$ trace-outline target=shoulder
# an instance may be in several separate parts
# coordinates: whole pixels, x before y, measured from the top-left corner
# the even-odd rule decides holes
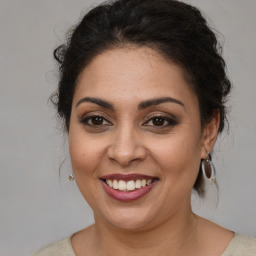
[[[256,254],[256,240],[255,238],[242,235],[238,234],[235,234],[234,238],[233,238],[225,251],[222,255],[223,256],[255,256]]]
[[[71,239],[70,238],[66,238],[62,240],[51,244],[43,248],[31,256],[60,256],[58,255],[67,256],[76,256],[73,250],[71,243]]]

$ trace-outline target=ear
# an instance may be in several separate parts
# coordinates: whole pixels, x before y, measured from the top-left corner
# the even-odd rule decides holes
[[[216,141],[218,135],[218,131],[220,122],[220,116],[219,111],[216,111],[211,121],[207,124],[205,126],[203,129],[202,140],[201,155],[201,159],[205,159],[206,155],[211,152],[213,148]]]

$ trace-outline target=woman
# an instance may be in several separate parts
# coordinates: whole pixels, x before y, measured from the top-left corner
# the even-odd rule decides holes
[[[225,63],[220,54],[220,48],[214,34],[207,25],[199,10],[182,2],[171,0],[117,0],[95,8],[87,14],[76,28],[66,46],[61,46],[55,50],[55,56],[60,64],[60,79],[58,92],[52,96],[69,137],[69,146],[73,172],[68,179],[75,180],[83,196],[94,211],[95,224],[39,251],[36,255],[185,255],[210,255],[215,256],[226,255],[256,255],[256,240],[236,234],[196,215],[192,212],[190,198],[193,189],[203,196],[205,180],[215,182],[215,171],[211,159],[211,155],[217,136],[223,131],[226,117],[225,102],[231,86],[225,72]]]

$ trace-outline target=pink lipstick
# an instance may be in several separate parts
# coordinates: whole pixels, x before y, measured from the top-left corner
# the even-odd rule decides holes
[[[110,174],[112,175],[107,175],[100,178],[100,180],[106,193],[113,198],[120,201],[126,202],[136,200],[142,197],[148,193],[158,181],[158,178],[146,175],[136,174],[130,174],[126,175],[120,174]]]

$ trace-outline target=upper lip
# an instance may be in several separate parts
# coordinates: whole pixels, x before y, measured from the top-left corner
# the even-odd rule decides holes
[[[134,180],[140,180],[147,179],[145,180],[157,179],[157,177],[141,174],[138,174],[134,173],[132,174],[111,174],[100,177],[100,179],[105,180],[121,180],[125,181]]]

